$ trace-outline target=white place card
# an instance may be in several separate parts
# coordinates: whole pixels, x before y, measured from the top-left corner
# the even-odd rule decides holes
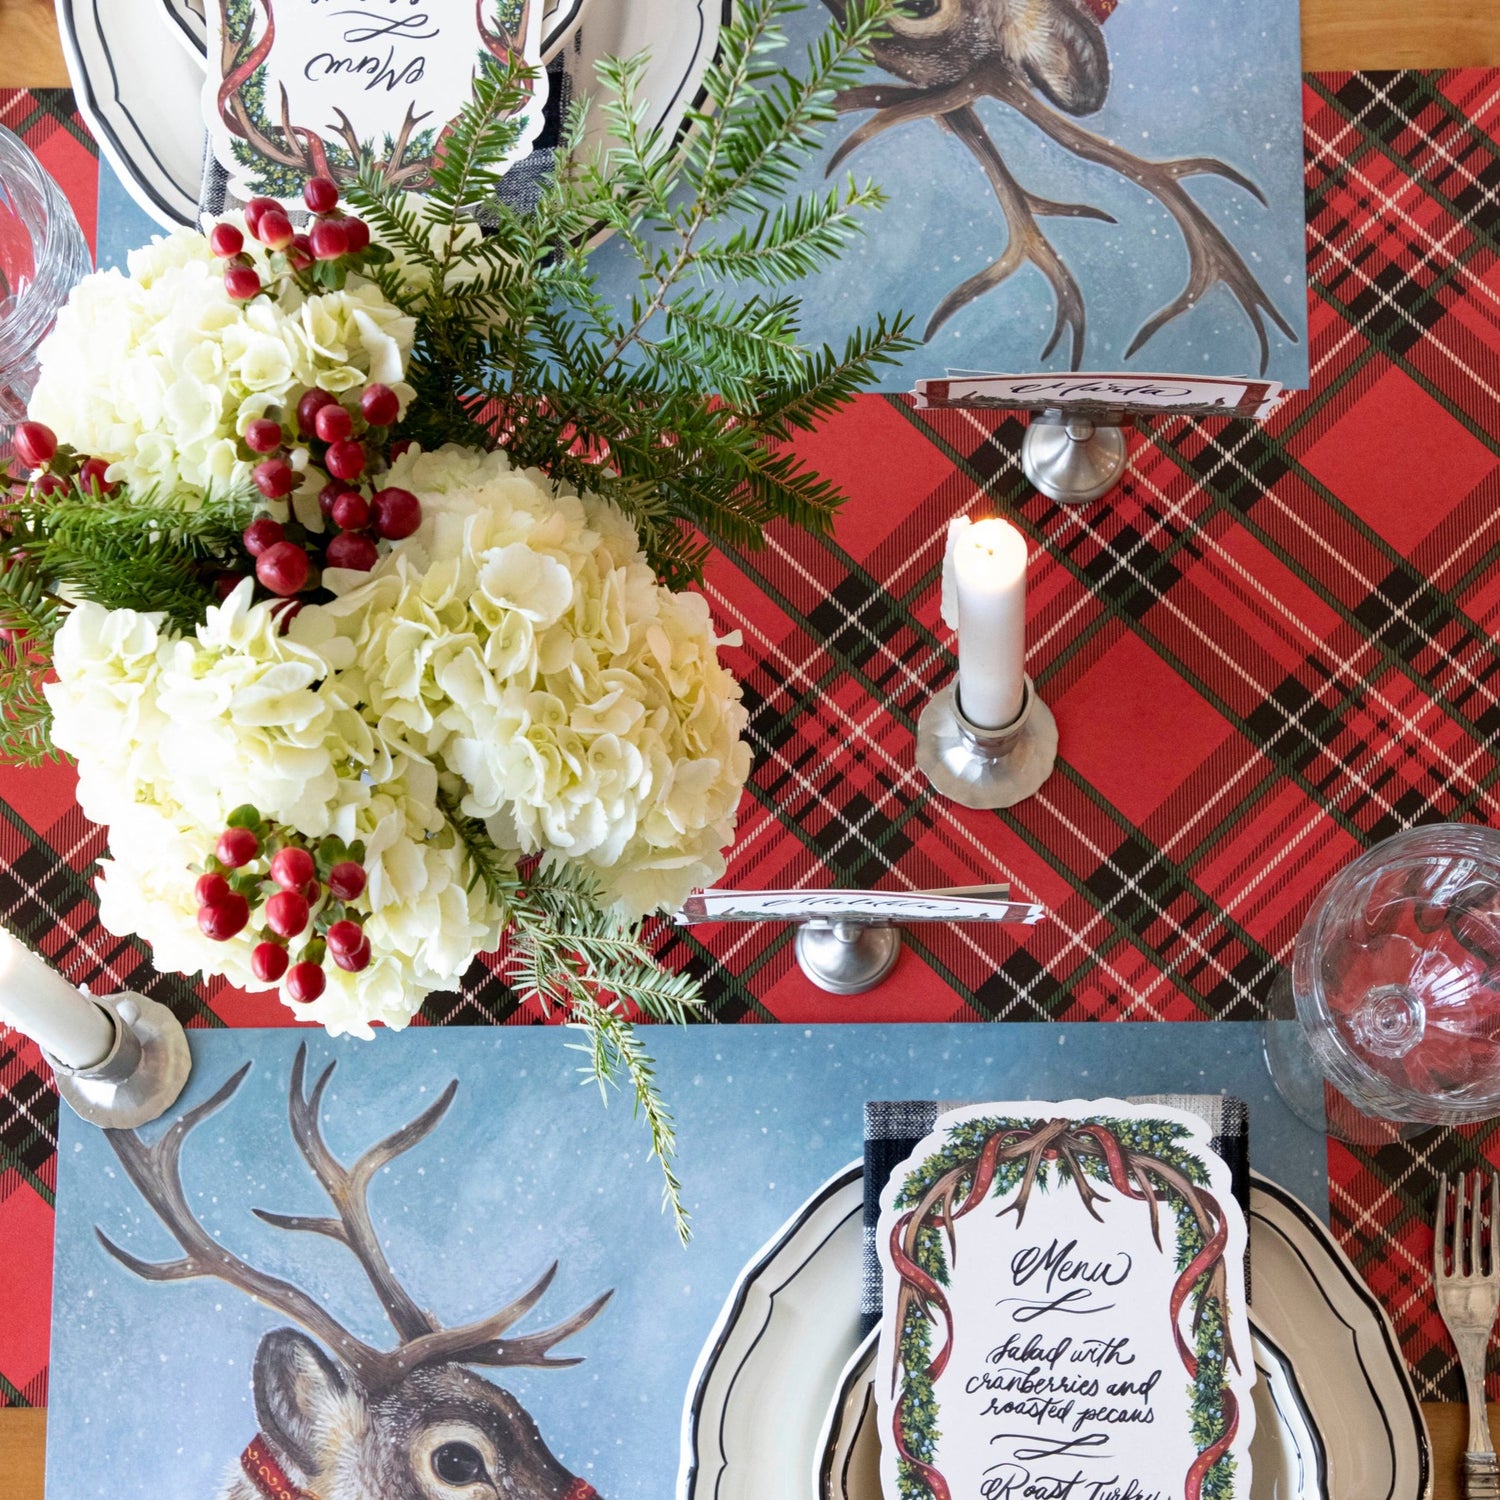
[[[884,1189],[877,1237],[885,1291],[875,1388],[881,1423],[883,1494],[898,1500],[1240,1500],[1250,1494],[1253,1364],[1244,1294],[1245,1221],[1231,1190],[1229,1167],[1211,1150],[1205,1121],[1179,1109],[1109,1099],[1055,1104],[993,1102],[945,1113]]]
[[[1042,905],[977,894],[958,895],[946,892],[894,892],[862,890],[783,890],[751,891],[709,890],[689,898],[675,917],[678,925],[713,922],[808,921],[883,923],[961,922],[1037,924],[1046,913]]]
[[[525,156],[542,123],[547,83],[539,64],[543,0],[477,0],[476,4],[423,0],[274,0],[219,0],[208,0],[209,64],[202,104],[212,150],[229,175],[229,191],[238,198],[269,196],[300,207],[301,184],[312,174],[351,175],[358,151],[368,147],[391,180],[420,191],[444,130],[469,96],[482,59],[502,61],[518,50],[537,73],[512,160]]]
[[[996,407],[1013,409],[1101,411],[1217,415],[1265,419],[1281,397],[1283,386],[1271,381],[1182,377],[1133,373],[1105,374],[1042,373],[1038,374],[1005,374],[951,370],[944,378],[916,380],[914,391],[918,408],[971,407]]]

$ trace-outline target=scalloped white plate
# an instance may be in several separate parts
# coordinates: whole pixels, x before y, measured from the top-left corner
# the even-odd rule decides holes
[[[1251,1340],[1258,1377],[1253,1393],[1257,1423],[1251,1444],[1252,1478],[1249,1500],[1332,1500],[1327,1485],[1327,1454],[1290,1362],[1259,1325],[1251,1313]],[[879,1331],[871,1331],[840,1375],[815,1453],[812,1493],[816,1500],[882,1500],[879,1471],[880,1440],[873,1382]]]
[[[796,1500],[873,1500],[880,1493],[871,1460],[873,1415],[860,1422],[868,1392],[868,1367],[860,1379],[861,1336],[858,1311],[863,1210],[863,1165],[856,1162],[821,1187],[742,1272],[698,1361],[683,1414],[678,1500]],[[1250,1222],[1253,1318],[1257,1329],[1258,1412],[1276,1439],[1257,1448],[1253,1500],[1428,1500],[1432,1492],[1430,1447],[1422,1413],[1387,1315],[1328,1232],[1300,1201],[1263,1177],[1252,1174]]]
[[[191,0],[55,0],[69,73],[81,113],[112,167],[142,209],[166,229],[196,223],[205,139],[198,105],[203,81],[203,17]],[[720,27],[733,12],[734,0],[586,0],[560,0],[547,25],[549,38],[566,37],[564,66],[580,91],[593,86],[595,62],[608,55],[650,54],[643,85],[650,123],[675,135],[717,47]],[[162,5],[168,21],[183,46],[161,45]],[[602,121],[596,113],[592,128],[602,133]]]

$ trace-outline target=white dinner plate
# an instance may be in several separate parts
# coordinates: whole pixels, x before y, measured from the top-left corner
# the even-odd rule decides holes
[[[856,1162],[822,1186],[742,1272],[699,1358],[684,1411],[678,1500],[751,1500],[818,1495],[828,1438],[842,1434],[830,1465],[849,1460],[849,1485],[869,1474],[871,1433],[860,1434],[863,1396],[853,1375],[861,1342],[858,1309],[863,1212],[863,1167]],[[1254,1450],[1271,1473],[1269,1489],[1256,1482],[1255,1500],[1428,1500],[1431,1493],[1430,1447],[1423,1417],[1387,1316],[1327,1230],[1301,1203],[1264,1177],[1252,1175],[1250,1233],[1257,1363],[1263,1377],[1256,1410],[1275,1426],[1276,1443]],[[848,1488],[850,1500],[879,1493]]]
[[[1328,1454],[1328,1493],[1336,1500],[1428,1500],[1432,1485],[1430,1445],[1422,1412],[1388,1315],[1327,1229],[1308,1208],[1284,1189],[1257,1174],[1252,1174],[1250,1229],[1253,1311],[1290,1361]]]
[[[68,68],[81,114],[129,193],[152,218],[167,228],[196,224],[204,145],[200,106],[203,72],[202,49],[192,41],[203,36],[203,19],[191,0],[55,0]],[[702,76],[716,51],[720,27],[732,13],[734,0],[587,0],[560,0],[548,23],[548,37],[561,36],[577,22],[561,53],[567,71],[581,92],[594,88],[594,63],[606,56],[650,55],[643,82],[648,125],[678,137],[684,113],[698,96]],[[167,5],[167,21],[189,45],[162,45],[162,5]],[[604,138],[603,117],[595,110],[590,133]]]
[[[173,36],[202,67],[205,63],[207,48],[207,27],[202,0],[159,0],[159,11],[165,19]]]
[[[1252,1466],[1251,1500],[1334,1500],[1327,1487],[1326,1452],[1290,1362],[1250,1314],[1252,1348],[1258,1377],[1253,1393],[1257,1425],[1250,1446]],[[880,1441],[873,1380],[879,1333],[872,1330],[840,1374],[815,1452],[811,1491],[816,1500],[882,1500],[879,1471]]]
[[[185,48],[165,44],[156,10],[160,0],[56,0],[59,28],[78,107],[107,160],[138,205],[167,229],[196,222],[198,194],[202,174],[204,133],[198,108],[204,73]]]

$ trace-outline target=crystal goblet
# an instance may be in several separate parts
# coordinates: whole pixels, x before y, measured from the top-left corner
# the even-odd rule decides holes
[[[1374,1146],[1434,1125],[1466,1123],[1500,1116],[1500,831],[1468,824],[1437,824],[1407,830],[1372,848],[1336,876],[1319,896],[1299,932],[1289,973],[1282,974],[1272,993],[1265,1052],[1272,1076],[1289,1105],[1306,1121],[1343,1139]]]
[[[78,221],[61,189],[23,142],[6,128],[0,126],[0,425],[22,420],[37,374],[36,352],[72,287],[91,270],[90,254]]]

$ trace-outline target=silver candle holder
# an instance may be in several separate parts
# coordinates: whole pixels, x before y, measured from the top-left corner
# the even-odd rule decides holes
[[[1034,794],[1050,776],[1055,764],[1059,734],[1053,714],[1037,694],[1029,675],[1023,678],[1023,697],[1019,714],[1009,726],[992,730],[970,723],[959,706],[957,679],[941,690],[924,708],[918,720],[916,762],[934,788],[948,799],[975,810],[1010,807]]]
[[[43,1056],[54,1071],[60,1096],[81,1118],[104,1128],[131,1129],[160,1117],[178,1098],[191,1070],[191,1056],[184,1028],[169,1008],[141,994],[126,992],[104,997],[86,997],[109,1018],[115,1029],[115,1042],[105,1059],[87,1069],[71,1069],[43,1050]]]
[[[798,889],[775,891],[708,891],[689,897],[675,916],[679,925],[731,922],[784,922],[796,924],[795,957],[805,977],[824,991],[843,996],[860,994],[881,984],[896,966],[902,945],[901,926],[908,923],[1036,924],[1045,913],[1037,903],[1011,901],[1008,883],[921,891]]]

